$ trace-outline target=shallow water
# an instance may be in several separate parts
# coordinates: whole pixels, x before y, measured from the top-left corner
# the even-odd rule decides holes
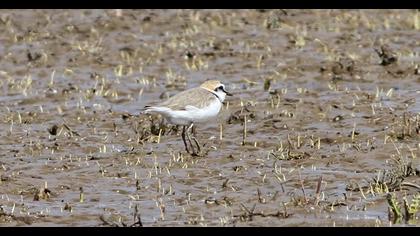
[[[0,221],[2,226],[86,226],[133,225],[136,206],[143,226],[364,226],[419,225],[418,213],[409,221],[396,221],[388,216],[387,192],[373,189],[373,177],[406,166],[412,161],[412,171],[403,176],[403,183],[420,184],[418,176],[420,91],[419,62],[419,12],[412,10],[368,10],[364,11],[314,10],[261,11],[251,10],[230,11],[226,10],[123,10],[119,17],[114,10],[0,10],[0,103],[1,107],[0,132]],[[151,133],[151,119],[159,123],[159,117],[138,115],[144,105],[156,103],[185,89],[197,86],[208,78],[218,78],[236,95],[228,99],[217,120],[197,127],[197,135],[205,152],[197,158],[185,153],[180,133],[166,129],[161,136]],[[387,44],[396,54],[398,61],[386,66],[380,65],[381,59],[374,50]],[[420,189],[403,185],[392,190],[401,205],[403,195],[411,202]],[[243,145],[243,122],[246,114],[247,134]],[[35,195],[44,188],[49,192],[34,200]],[[361,190],[348,187],[357,182]],[[83,187],[83,202],[80,196]]]

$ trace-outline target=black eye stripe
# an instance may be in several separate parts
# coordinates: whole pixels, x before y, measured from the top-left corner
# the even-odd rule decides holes
[[[218,89],[224,90],[224,86],[223,85],[219,85],[221,86],[216,87],[215,91],[220,90]]]

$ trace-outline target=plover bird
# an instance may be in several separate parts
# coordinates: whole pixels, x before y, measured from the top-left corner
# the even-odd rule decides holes
[[[216,80],[210,80],[206,81],[198,87],[192,88],[179,93],[171,97],[167,100],[154,106],[146,106],[144,112],[147,113],[155,113],[160,114],[170,123],[176,125],[183,125],[182,137],[186,151],[190,154],[186,139],[187,138],[192,150],[192,155],[197,155],[201,151],[200,145],[195,137],[192,137],[197,147],[197,153],[193,146],[189,132],[195,123],[202,123],[208,121],[217,116],[227,95],[232,97],[232,94],[226,91],[224,84]]]

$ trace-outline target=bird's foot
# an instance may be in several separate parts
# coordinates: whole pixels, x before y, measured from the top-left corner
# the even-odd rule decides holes
[[[199,157],[202,156],[202,152],[194,152],[190,154],[192,155],[191,156],[195,157]]]

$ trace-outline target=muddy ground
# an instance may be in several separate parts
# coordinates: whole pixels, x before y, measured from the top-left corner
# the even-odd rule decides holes
[[[198,10],[0,10],[0,166],[0,226],[328,226],[384,226],[419,225],[420,111],[420,12],[415,10]],[[155,104],[182,90],[197,86],[207,79],[220,79],[235,96],[228,98],[217,120],[197,127],[197,136],[203,146],[203,153],[196,158],[185,152],[178,127],[170,127],[157,116],[139,115],[140,109],[146,105]]]

